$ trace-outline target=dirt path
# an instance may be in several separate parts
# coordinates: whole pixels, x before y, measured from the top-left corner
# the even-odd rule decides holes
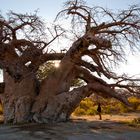
[[[130,120],[136,117],[139,117],[140,114],[125,114],[123,115],[103,116],[103,120],[101,121],[98,120],[98,116],[90,117],[85,116],[81,118],[82,117],[73,117],[71,121],[64,123],[59,123],[54,125],[50,124],[38,124],[10,125],[0,125],[0,140],[140,140],[140,127],[131,127],[125,124],[120,123],[120,120]]]

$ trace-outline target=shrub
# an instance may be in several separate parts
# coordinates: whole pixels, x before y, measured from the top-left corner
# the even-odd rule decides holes
[[[82,100],[79,106],[81,106],[79,107],[85,109],[83,110],[88,110],[89,108],[93,106],[93,101],[89,98],[84,98],[86,99]]]
[[[94,115],[95,113],[95,109],[93,107],[93,102],[90,98],[86,98],[82,100],[80,104],[75,110],[73,113],[73,114],[78,116],[83,115]]]
[[[86,115],[96,115],[97,113],[96,108],[95,107],[91,107],[86,111]]]
[[[130,109],[124,104],[120,102],[118,103],[119,109],[119,113],[126,113],[130,111]]]
[[[140,99],[132,96],[128,98],[129,102],[131,103],[133,107],[131,109],[119,101],[115,99],[111,98],[105,99],[104,100],[101,96],[100,100],[102,109],[102,113],[104,114],[123,113],[127,113],[127,112],[139,110],[140,112]],[[73,114],[76,115],[93,115],[97,114],[97,100],[91,99],[90,97],[88,98],[84,98],[86,99],[82,100],[80,104],[74,112]]]
[[[140,105],[138,105],[137,110],[140,111]]]
[[[134,112],[136,109],[137,111],[140,105],[140,99],[136,97],[132,96],[133,97],[129,97],[128,99],[131,104],[132,104]]]
[[[106,114],[110,114],[111,112],[111,105],[105,105],[107,106],[103,106],[102,109],[102,113]]]
[[[86,115],[86,112],[83,108],[77,107],[73,113],[73,114],[77,116]]]

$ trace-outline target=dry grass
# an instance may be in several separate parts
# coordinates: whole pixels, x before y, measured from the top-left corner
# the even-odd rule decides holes
[[[135,119],[135,118],[139,118],[140,117],[140,113],[122,113],[124,114],[114,115],[105,115],[107,114],[103,115],[102,116],[102,120],[104,121],[105,120],[116,121],[116,122],[131,121]],[[74,119],[85,119],[90,121],[99,120],[99,116],[98,115],[90,116],[84,116],[86,115],[82,116],[76,116],[72,115],[71,118]]]

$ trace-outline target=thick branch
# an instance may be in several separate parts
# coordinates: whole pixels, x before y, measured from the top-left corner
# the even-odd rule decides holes
[[[46,53],[39,56],[36,56],[36,61],[33,61],[29,66],[30,69],[31,67],[32,71],[37,71],[39,67],[39,66],[48,61],[59,60],[61,60],[65,55],[65,53],[49,53],[51,54]]]

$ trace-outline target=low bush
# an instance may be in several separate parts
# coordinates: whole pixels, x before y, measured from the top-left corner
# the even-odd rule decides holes
[[[129,97],[128,99],[131,104],[132,104],[133,110],[136,110],[134,111],[139,110],[140,112],[140,98],[135,97],[131,96],[133,97]]]
[[[73,114],[78,116],[81,115],[95,115],[96,114],[96,110],[94,106],[93,108],[93,100],[92,102],[91,98],[85,98],[85,99],[81,101],[80,105],[76,108]]]
[[[73,114],[77,116],[86,115],[86,112],[83,108],[77,107],[73,113]]]
[[[86,115],[96,115],[97,114],[96,107],[91,107],[86,111]]]
[[[115,99],[111,98],[107,99],[100,98],[100,101],[102,109],[102,114],[114,114],[125,113],[135,111],[140,111],[140,99],[132,96],[133,97],[129,97],[128,100],[132,105],[132,108],[130,108],[125,105],[119,101]],[[97,113],[97,100],[95,100],[90,97],[88,98],[84,98],[86,99],[82,100],[80,104],[76,109],[73,114],[76,115],[96,115]]]

